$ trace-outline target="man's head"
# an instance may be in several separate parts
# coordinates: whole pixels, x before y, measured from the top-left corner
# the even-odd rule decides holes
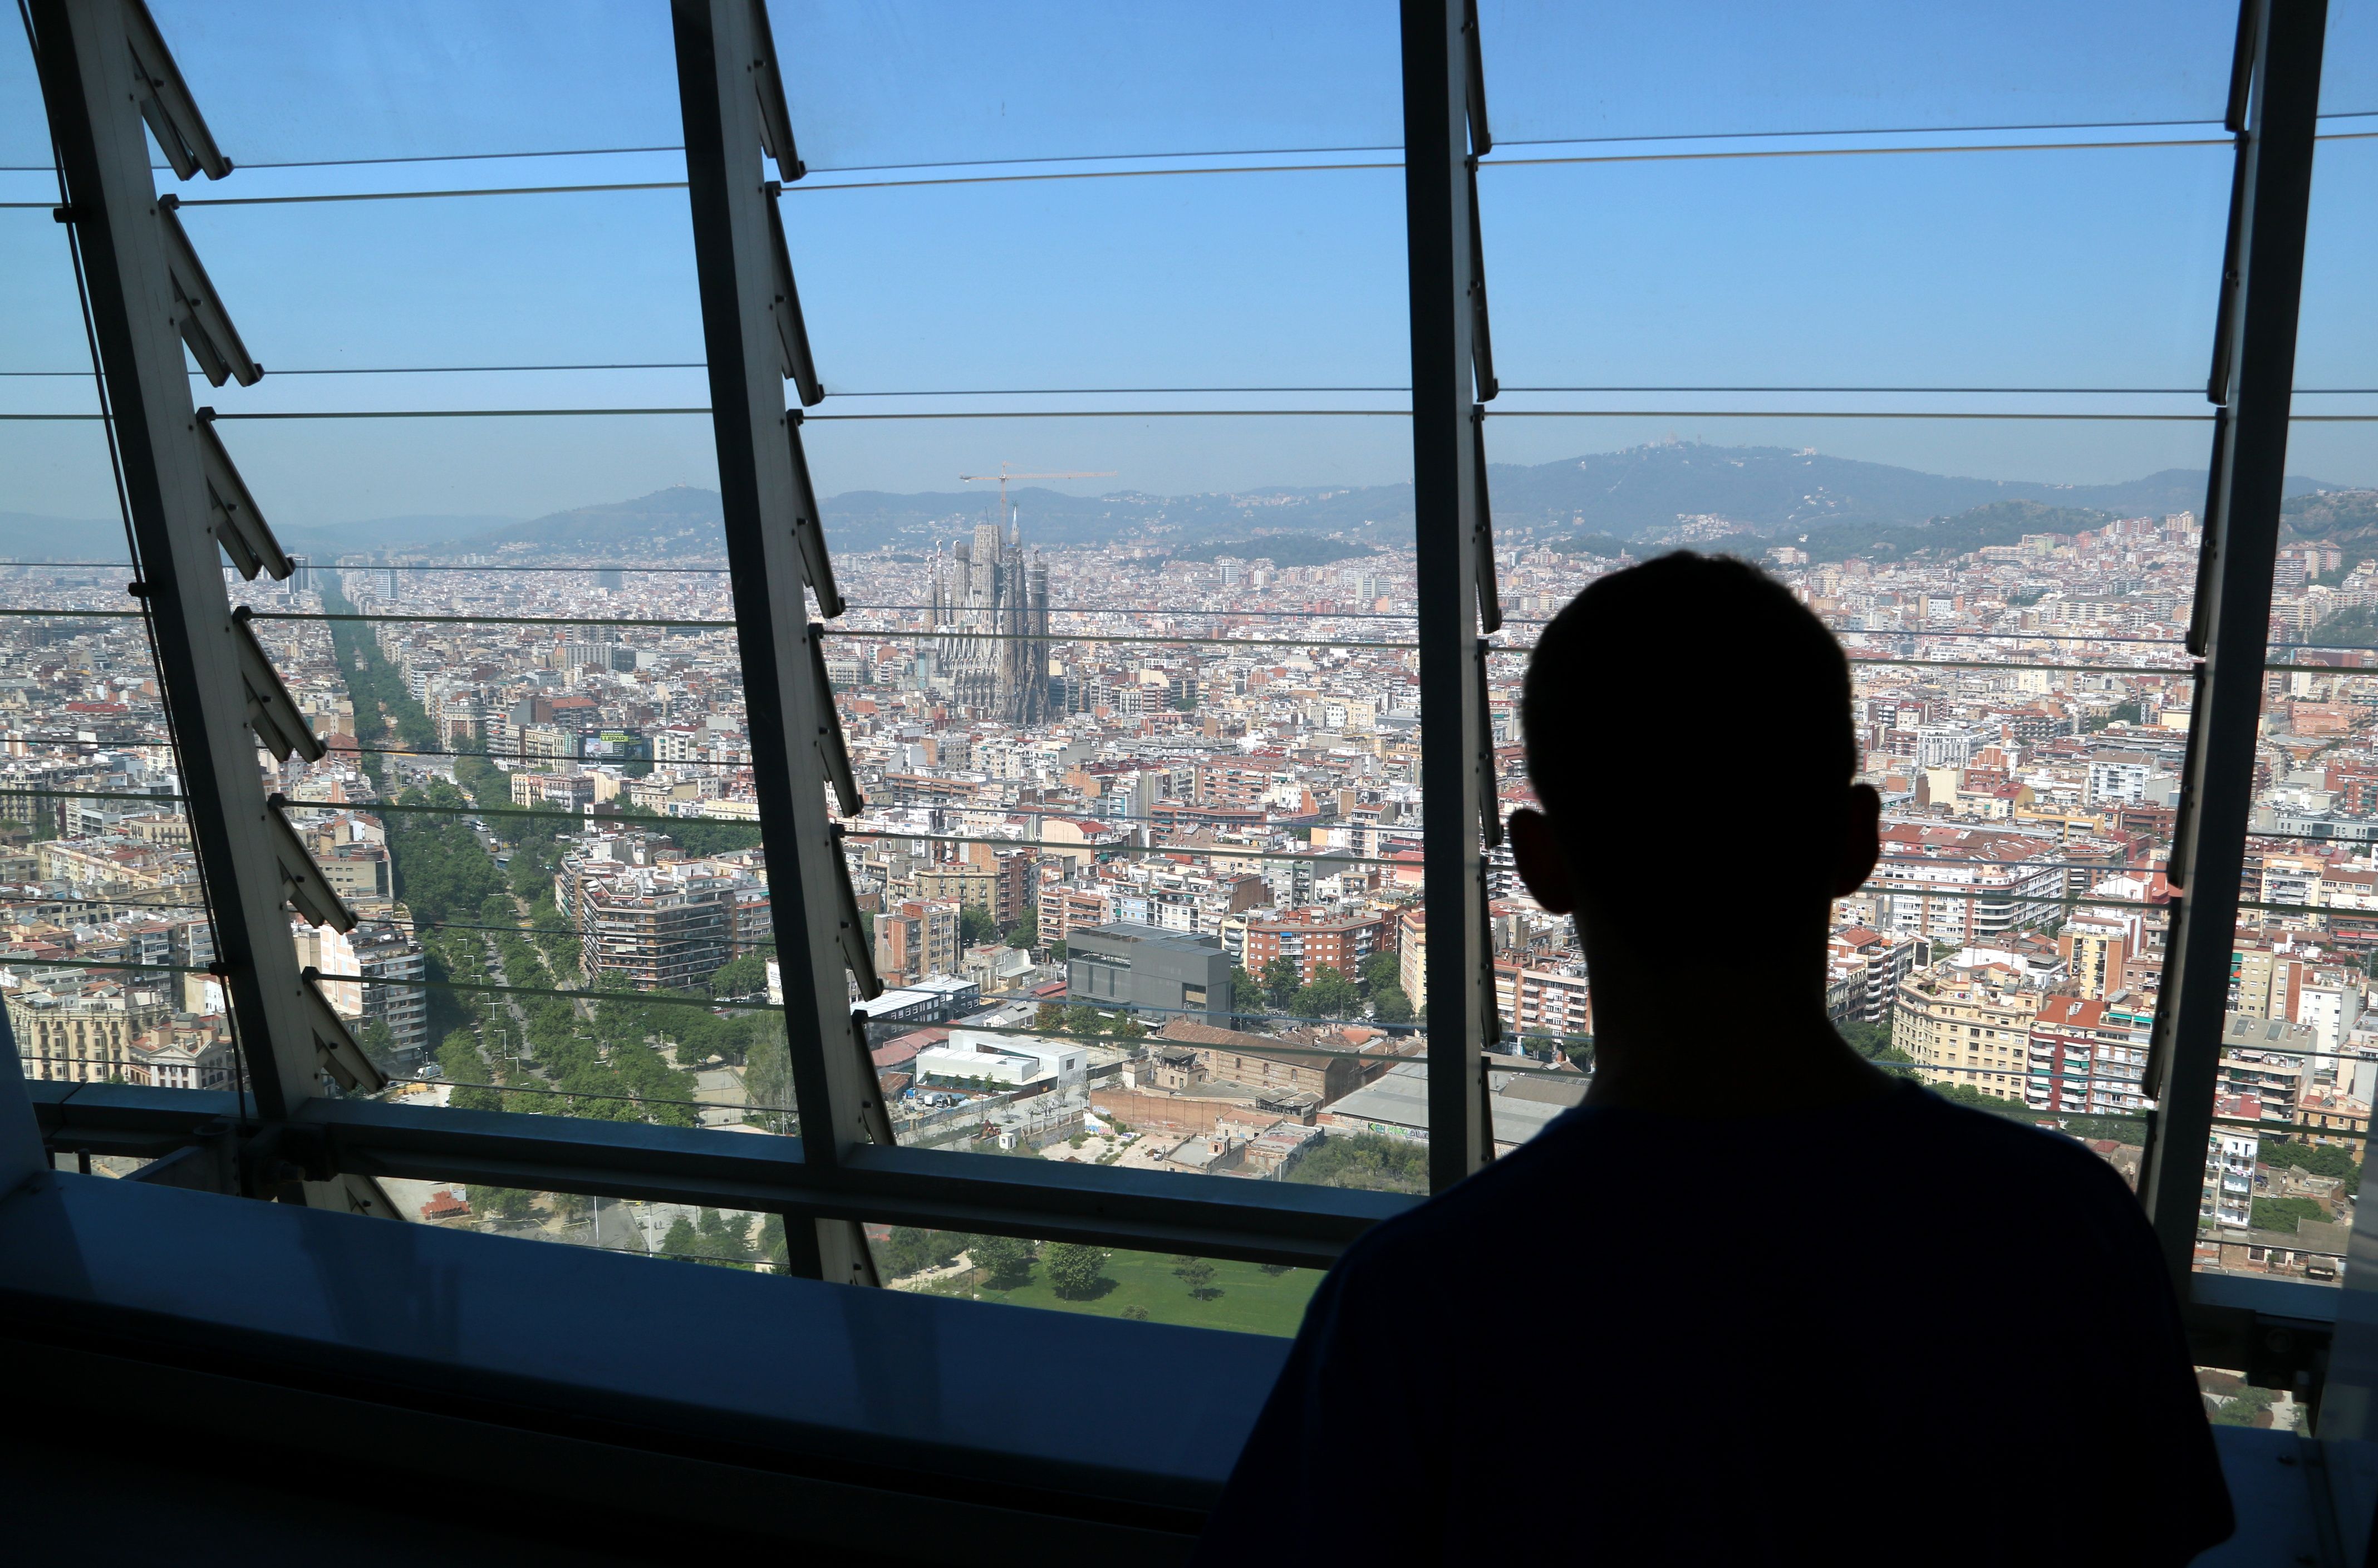
[[[1848,663],[1830,630],[1780,584],[1743,561],[1677,552],[1596,581],[1543,628],[1525,677],[1521,712],[1530,778],[1543,810],[1515,813],[1511,824],[1517,866],[1541,904],[1556,913],[1577,912],[1587,935],[1647,953],[1678,939],[1721,940],[1733,946],[1765,934],[1821,932],[1825,906],[1863,881],[1877,858],[1878,796],[1852,781],[1857,766]]]

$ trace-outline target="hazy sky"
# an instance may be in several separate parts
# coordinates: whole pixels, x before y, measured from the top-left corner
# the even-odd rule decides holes
[[[2220,2],[1591,6],[1484,0],[1496,160],[2123,138],[2174,146],[1517,164],[1481,174],[1498,370],[1510,388],[1862,386],[2191,388],[2204,377],[2228,172],[2217,128],[2235,9]],[[773,9],[809,178],[784,203],[829,415],[991,409],[1396,409],[1407,372],[1400,172],[1391,166],[825,189],[832,184],[1158,166],[1392,163],[1400,124],[1393,5],[774,5]],[[226,151],[245,168],[201,197],[678,179],[679,134],[665,2],[319,5],[295,0],[150,0]],[[700,360],[702,350],[683,191],[191,208],[185,217],[252,351],[270,370]],[[705,420],[663,417],[307,421],[224,426],[268,511],[296,525],[422,513],[528,515],[715,478]],[[1669,436],[1818,449],[1941,472],[2092,483],[2204,462],[2201,424],[1715,418],[1713,410],[1964,408],[2201,414],[2202,397],[1509,391],[1488,432],[1497,461],[1538,461]],[[997,466],[1114,471],[1069,488],[1171,491],[1400,480],[1410,466],[1406,421],[1350,413],[1325,417],[821,421],[809,442],[821,488],[941,489]],[[202,394],[222,411],[684,406],[707,401],[699,370],[268,377]],[[2300,383],[2378,387],[2378,317],[2367,285],[2378,217],[2378,140],[2336,139],[2320,149]],[[5,173],[0,214],[0,370],[69,369],[87,362],[45,175]],[[0,510],[100,517],[113,510],[97,433],[86,425],[0,424]],[[2328,131],[2378,131],[2378,0],[2333,0]],[[20,38],[0,34],[0,164],[42,166],[49,156]],[[2300,426],[2293,472],[2378,484],[2372,425]],[[1196,387],[1384,390],[898,400],[858,392]],[[85,409],[88,383],[0,377],[0,409]],[[2378,412],[2369,397],[2304,400],[2299,412]],[[1521,418],[1552,408],[1658,411],[1639,417]],[[1974,133],[1970,128],[2108,123],[2145,129]],[[274,162],[397,158],[437,161],[281,169]],[[662,150],[463,162],[461,154]]]

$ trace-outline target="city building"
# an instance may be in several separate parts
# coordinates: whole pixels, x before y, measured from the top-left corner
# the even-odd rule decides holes
[[[908,899],[891,904],[873,916],[873,961],[879,977],[888,986],[909,986],[928,976],[954,974],[959,966],[962,948],[960,905],[955,901],[933,899]]]
[[[1231,959],[1218,939],[1184,935],[1145,925],[1114,923],[1075,930],[1068,936],[1067,997],[1070,1001],[1164,1018],[1197,1019],[1215,1025],[1226,1025],[1235,1014]]]
[[[1291,910],[1269,916],[1250,916],[1246,922],[1243,965],[1258,976],[1272,963],[1284,958],[1296,965],[1302,983],[1310,983],[1320,969],[1328,966],[1349,980],[1358,976],[1363,962],[1376,952],[1389,951],[1397,913],[1375,908],[1353,913],[1316,909]]]
[[[2022,987],[2020,977],[2002,968],[1942,969],[1915,974],[1898,987],[1892,1030],[1892,1044],[1916,1062],[1918,1075],[1926,1083],[1966,1085],[1985,1095],[2018,1102],[2028,1100],[2030,1032],[2041,998]]]

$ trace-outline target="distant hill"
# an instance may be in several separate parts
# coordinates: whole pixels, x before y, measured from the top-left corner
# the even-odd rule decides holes
[[[1964,554],[1986,546],[2017,544],[2025,534],[2050,533],[2069,534],[2098,529],[2116,516],[2113,511],[2049,506],[2028,500],[1996,501],[1947,518],[1912,526],[1881,526],[1861,523],[1844,523],[1814,530],[1801,538],[1814,561],[1842,560],[1852,557],[1895,557],[1928,552],[1946,557]]]
[[[2283,538],[2289,542],[2317,542],[2336,546],[2342,551],[2378,555],[2378,489],[2324,490],[2313,494],[2291,496],[2281,508]]]
[[[723,507],[718,492],[679,485],[632,500],[572,509],[525,522],[514,522],[460,539],[462,554],[582,554],[586,560],[616,561],[724,554]]]
[[[2203,506],[2203,472],[2173,469],[2117,485],[2076,485],[1963,478],[1790,449],[1663,443],[1535,465],[1495,464],[1490,469],[1497,535],[1580,549],[1670,538],[1683,519],[1715,515],[1765,538],[1806,542],[1812,554],[1973,548],[2037,532],[2072,532],[2114,516],[2161,515]],[[1125,490],[1090,497],[1030,487],[1012,492],[1027,542],[1055,546],[1140,543],[1181,555],[1263,554],[1279,561],[1291,535],[1310,541],[1315,564],[1411,539],[1414,502],[1409,484],[1354,487],[1291,487],[1169,497]],[[636,560],[720,557],[723,545],[717,493],[680,485],[631,500],[568,510],[534,520],[400,518],[292,533],[290,547],[324,555],[380,549],[418,557],[487,554],[512,559]],[[857,490],[823,499],[828,533],[839,551],[919,554],[967,534],[996,509],[992,496],[970,490],[906,494]],[[2300,509],[2337,486],[2289,478],[2291,528],[2324,527],[2378,546],[2378,521],[2368,501],[2332,499]],[[27,518],[26,548],[54,551],[65,527],[90,539],[102,525]]]
[[[1491,465],[1490,475],[1497,526],[1569,527],[1628,540],[1660,535],[1684,517],[1713,515],[1774,536],[1853,525],[1869,529],[1914,526],[2008,501],[2126,515],[2156,515],[2202,508],[2205,481],[2203,473],[2174,469],[2117,485],[2072,485],[1955,477],[1785,449],[1710,447],[1676,442],[1526,467]],[[2312,481],[2294,480],[2293,487],[2315,488]]]
[[[1228,557],[1247,559],[1268,558],[1280,568],[1327,565],[1375,553],[1375,546],[1311,534],[1279,533],[1263,537],[1223,541],[1172,551],[1173,559],[1209,562]]]

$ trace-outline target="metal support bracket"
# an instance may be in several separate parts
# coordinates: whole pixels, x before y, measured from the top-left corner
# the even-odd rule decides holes
[[[2232,129],[2241,136],[2215,358],[2216,444],[2192,650],[2202,654],[2184,779],[2189,809],[2170,861],[2185,874],[2171,935],[2144,1086],[2160,1107],[2149,1131],[2141,1191],[2169,1268],[2184,1292],[2193,1259],[2239,898],[2236,873],[2248,832],[2287,450],[2325,20],[2325,0],[2244,0],[2231,95]]]
[[[793,176],[790,114],[763,105],[781,104],[782,90],[763,9],[751,0],[672,0],[672,19],[722,502],[761,818],[777,928],[786,935],[779,965],[804,1160],[829,1170],[870,1137],[865,1107],[873,1074],[847,1049],[849,975],[858,974],[863,994],[878,993],[825,795],[840,723],[828,692],[821,691],[822,657],[803,598],[804,582],[832,584],[813,503],[793,458],[799,439],[782,391],[789,377],[805,405],[823,398],[801,323],[775,185],[762,177],[763,151]],[[863,1236],[850,1221],[816,1221],[815,1268],[823,1278],[865,1282],[873,1276]],[[822,609],[839,609],[839,597],[821,587]],[[808,1263],[809,1248],[793,1246],[795,1260]],[[804,547],[802,520],[818,538]],[[842,940],[819,940],[832,928]]]
[[[1471,210],[1470,56],[1464,0],[1403,0],[1400,11],[1421,688],[1423,720],[1440,743],[1423,747],[1431,1179],[1437,1190],[1462,1179],[1482,1164],[1480,1081],[1473,1059],[1493,1025],[1494,999],[1484,978],[1492,952],[1483,917],[1481,842],[1486,803],[1476,740],[1484,720],[1476,656],[1480,601],[1473,333],[1476,322]]]
[[[30,0],[40,80],[63,172],[121,457],[123,483],[198,860],[213,905],[217,952],[259,1113],[269,1122],[286,1119],[322,1087],[282,891],[282,866],[294,835],[269,807],[247,724],[249,697],[242,674],[246,638],[233,617],[213,519],[208,449],[186,376],[185,340],[211,380],[251,383],[263,372],[247,353],[151,172],[148,130],[162,120],[169,129],[160,139],[178,173],[229,174],[146,9],[134,0]]]

